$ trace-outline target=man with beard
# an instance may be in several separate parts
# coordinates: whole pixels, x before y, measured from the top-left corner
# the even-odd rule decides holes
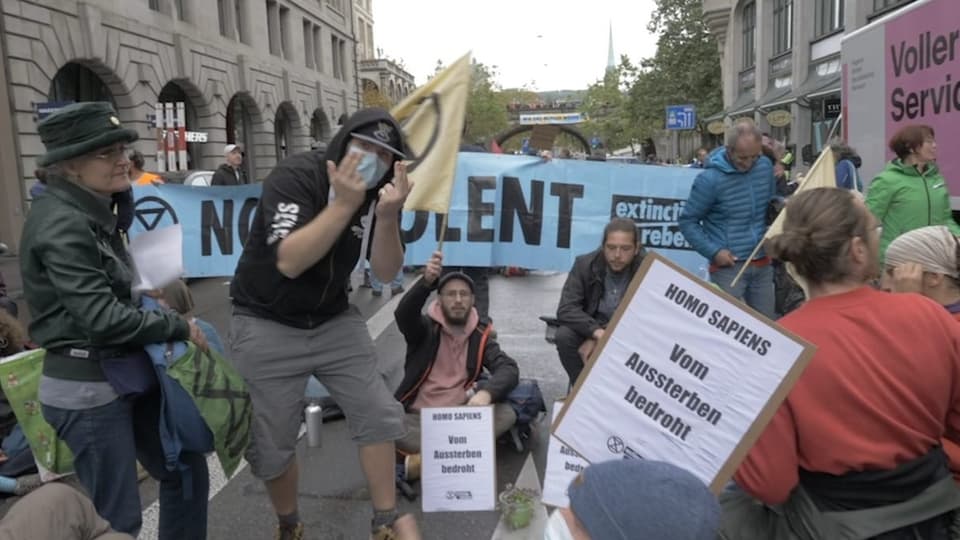
[[[614,218],[605,227],[601,247],[576,259],[564,285],[557,311],[557,328],[555,340],[561,362],[568,375],[570,387],[574,385],[583,369],[584,364],[603,335],[607,325],[612,318],[645,254],[644,249],[639,245],[637,229],[634,222],[625,218]]]
[[[297,154],[280,161],[263,183],[263,191],[231,287],[234,310],[231,326],[230,358],[247,383],[253,407],[252,438],[246,457],[255,476],[263,480],[278,518],[277,540],[301,540],[305,533],[298,512],[298,472],[296,447],[305,388],[311,375],[318,377],[343,411],[352,437],[357,445],[374,512],[372,529],[374,540],[420,538],[412,515],[397,516],[393,441],[404,437],[403,412],[378,370],[376,351],[360,311],[348,302],[347,283],[362,254],[369,259],[372,272],[384,281],[391,279],[403,263],[403,249],[399,225],[402,206],[411,189],[404,162],[407,149],[400,126],[384,109],[362,109],[349,118],[324,153],[314,151]]]
[[[797,194],[789,202],[782,232],[766,244],[772,256],[792,264],[809,285],[810,298],[804,305],[779,320],[779,325],[817,347],[814,356],[734,475],[739,489],[730,489],[721,495],[723,529],[720,537],[741,539],[862,538],[948,540],[960,499],[941,441],[960,442],[960,388],[956,383],[960,367],[960,327],[945,308],[918,294],[890,294],[867,285],[878,275],[880,224],[853,191],[822,187]]]
[[[517,363],[501,350],[492,334],[493,328],[481,320],[475,306],[475,285],[472,279],[462,272],[443,273],[441,252],[435,252],[426,266],[423,276],[402,299],[395,312],[395,319],[407,345],[404,378],[395,396],[405,407],[407,436],[397,441],[397,449],[407,456],[407,480],[413,480],[417,476],[420,448],[420,410],[425,407],[484,406],[494,404],[494,436],[499,437],[515,424],[517,418],[512,406],[501,401],[518,385],[519,375]],[[426,301],[435,288],[439,298],[431,303],[425,314],[421,313]]]

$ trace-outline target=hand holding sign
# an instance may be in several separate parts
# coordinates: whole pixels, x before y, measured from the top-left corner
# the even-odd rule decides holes
[[[395,218],[397,217],[413,187],[413,182],[409,180],[407,173],[407,167],[405,163],[398,161],[394,163],[394,178],[392,182],[386,184],[379,192],[379,198],[377,203],[376,212],[378,218]]]
[[[347,205],[351,210],[355,210],[361,206],[366,196],[366,185],[362,177],[357,171],[362,155],[356,152],[348,152],[337,166],[333,161],[327,161],[327,172],[330,184],[334,194],[334,203]]]

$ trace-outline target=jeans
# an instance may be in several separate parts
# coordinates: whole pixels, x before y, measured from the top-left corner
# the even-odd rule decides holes
[[[88,409],[72,410],[42,405],[43,415],[74,454],[74,466],[78,479],[90,495],[97,511],[115,530],[137,536],[141,527],[141,507],[136,466],[138,460],[152,477],[159,481],[159,540],[202,540],[206,538],[209,476],[205,458],[202,454],[182,453],[179,460],[190,468],[190,493],[184,493],[184,474],[180,470],[167,471],[159,434],[160,393],[157,391],[134,400],[117,399],[103,406]]]
[[[770,319],[776,319],[775,305],[774,270],[772,265],[759,266],[750,265],[735,286],[731,287],[731,283],[741,268],[741,263],[733,266],[719,269],[711,273],[711,280],[726,292],[741,300],[764,316]]]
[[[403,268],[402,266],[390,284],[391,289],[396,289],[402,287],[404,282],[404,277]],[[378,280],[371,270],[369,273],[371,288],[376,291],[382,291],[384,284]]]
[[[579,352],[579,348],[586,340],[569,327],[565,326],[559,326],[556,331],[555,338],[555,342],[561,364],[568,376],[569,384],[571,388],[575,385],[584,367],[584,363]]]

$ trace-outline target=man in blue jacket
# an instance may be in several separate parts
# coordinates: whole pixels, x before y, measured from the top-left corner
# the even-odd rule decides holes
[[[773,164],[762,152],[762,133],[753,123],[741,122],[732,127],[726,136],[726,145],[713,151],[708,158],[705,170],[696,177],[684,209],[678,221],[683,235],[694,249],[710,261],[711,280],[727,292],[743,300],[754,309],[770,318],[775,318],[775,301],[772,263],[761,248],[753,260],[747,260],[755,248],[762,240],[767,228],[766,216],[768,203],[776,196]],[[749,265],[735,287],[730,284],[744,264]]]

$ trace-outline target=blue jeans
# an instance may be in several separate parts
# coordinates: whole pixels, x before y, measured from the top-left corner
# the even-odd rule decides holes
[[[159,495],[159,540],[202,540],[206,538],[209,476],[205,458],[202,454],[181,453],[180,461],[190,467],[190,493],[185,493],[183,472],[166,470],[158,429],[160,396],[158,391],[134,400],[117,399],[105,405],[89,409],[71,410],[42,405],[43,415],[74,454],[74,467],[79,480],[90,495],[97,511],[115,530],[137,536],[141,527],[141,509],[136,466],[138,459],[150,475],[160,482]]]
[[[391,289],[395,289],[403,286],[404,278],[403,267],[401,267],[397,274],[391,282],[390,285]],[[370,281],[372,289],[376,291],[381,291],[384,284],[378,280],[371,270],[370,275]]]
[[[774,270],[771,264],[759,267],[750,265],[735,286],[731,287],[731,283],[741,268],[742,264],[738,264],[733,266],[719,269],[711,274],[711,281],[721,287],[724,291],[741,300],[758,312],[772,320],[776,319],[775,307]]]

